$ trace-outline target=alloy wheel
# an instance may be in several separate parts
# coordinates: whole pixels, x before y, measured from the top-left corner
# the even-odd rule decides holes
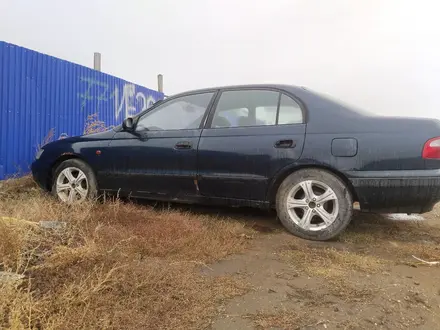
[[[326,184],[322,182],[314,180],[305,180],[295,185],[290,191],[287,196],[287,210],[290,217],[293,222],[304,230],[311,231],[317,231],[325,229],[333,224],[337,217],[339,212],[339,206],[338,199],[334,191]]]
[[[75,167],[68,167],[61,171],[57,178],[56,185],[56,191],[58,196],[62,201],[70,204],[83,201],[87,198],[89,187],[87,177],[83,171]]]

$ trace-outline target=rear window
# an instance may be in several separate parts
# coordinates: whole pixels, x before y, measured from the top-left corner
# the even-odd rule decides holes
[[[282,93],[280,103],[278,123],[279,125],[290,124],[298,124],[303,122],[303,117],[301,108],[298,103],[291,98]]]

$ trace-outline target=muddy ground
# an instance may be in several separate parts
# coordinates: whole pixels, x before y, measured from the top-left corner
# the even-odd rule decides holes
[[[252,289],[247,293],[217,306],[219,314],[212,322],[212,329],[422,329],[440,329],[440,266],[430,266],[414,259],[412,255],[428,260],[440,260],[440,230],[437,212],[425,215],[425,221],[390,221],[384,216],[357,212],[353,221],[347,231],[339,240],[332,242],[311,242],[298,239],[285,232],[279,223],[274,220],[274,215],[255,211],[250,215],[245,216],[239,212],[233,212],[232,217],[245,218],[248,223],[255,223],[254,228],[261,233],[255,236],[252,248],[243,253],[206,267],[201,270],[206,276],[234,276],[247,281]]]

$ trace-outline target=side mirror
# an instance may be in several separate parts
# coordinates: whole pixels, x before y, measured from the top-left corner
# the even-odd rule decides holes
[[[132,131],[134,128],[134,123],[133,118],[129,117],[124,120],[122,125],[124,130],[128,131]]]

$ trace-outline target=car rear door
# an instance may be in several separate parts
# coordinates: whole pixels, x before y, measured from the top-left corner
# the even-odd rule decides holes
[[[197,171],[197,147],[209,107],[217,91],[198,92],[168,99],[144,114],[140,117],[133,132],[126,131],[118,132],[114,137],[109,147],[108,155],[107,173],[106,186],[101,188],[108,190],[119,190],[140,197],[169,199],[173,198],[184,199],[188,196],[197,194],[195,182]]]
[[[201,194],[208,197],[239,199],[259,201],[265,200],[269,181],[279,170],[300,158],[305,140],[306,125],[304,119],[303,110],[297,101],[285,93],[274,89],[224,89],[218,95],[208,118],[206,127],[202,132],[198,149],[198,186]]]

